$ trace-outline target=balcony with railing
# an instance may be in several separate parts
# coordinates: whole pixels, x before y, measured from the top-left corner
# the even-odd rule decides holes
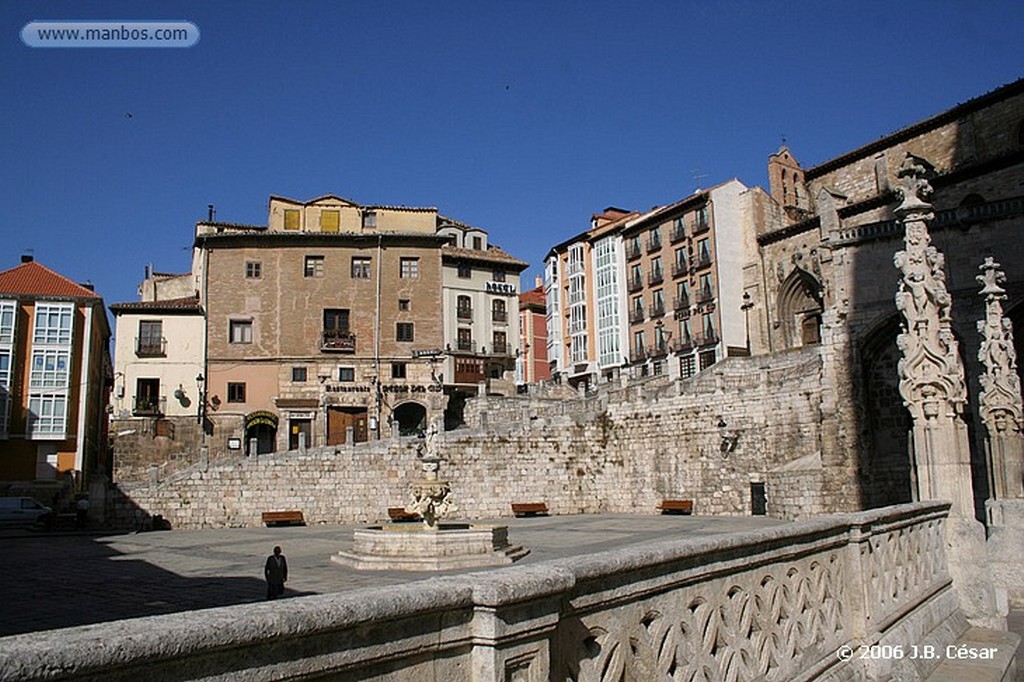
[[[691,351],[694,347],[694,342],[692,337],[688,335],[676,339],[672,339],[669,346],[671,351],[674,353],[683,353]]]
[[[674,225],[671,231],[670,236],[671,243],[675,243],[681,241],[686,238],[686,230],[684,224],[679,223]]]
[[[705,252],[698,254],[693,263],[693,268],[696,270],[702,269],[710,266],[712,261],[710,254]]]
[[[655,234],[647,239],[647,251],[652,252],[657,251],[661,249],[662,245],[661,239],[659,235]]]
[[[668,354],[669,348],[668,343],[662,340],[662,342],[649,347],[647,350],[648,357],[655,359],[664,357]]]
[[[662,283],[664,279],[663,271],[659,268],[650,271],[648,277],[648,285],[654,285]]]
[[[683,319],[690,316],[690,307],[691,303],[689,297],[677,297],[674,302],[673,308],[674,306],[675,315],[677,319]]]
[[[507,356],[511,354],[511,349],[509,343],[493,343],[492,346],[492,355],[503,356]]]
[[[492,310],[492,322],[504,324],[508,322],[508,312],[505,310]]]
[[[628,279],[627,288],[630,293],[634,293],[644,288],[643,277],[635,276]]]
[[[462,307],[457,307],[456,311],[458,320],[467,321],[472,321],[473,317],[473,311],[472,307],[460,306]]]
[[[705,219],[698,219],[695,224],[693,230],[693,234],[698,235],[710,231],[710,223]]]
[[[626,245],[626,256],[627,260],[634,260],[640,257],[642,253],[639,243],[631,243]]]
[[[629,320],[630,324],[635,324],[643,322],[645,318],[644,310],[641,306],[641,308],[634,308],[630,309],[629,314]]]
[[[356,338],[354,334],[347,330],[322,330],[321,350],[325,352],[355,352],[356,348]]]
[[[672,266],[672,276],[675,278],[681,277],[687,275],[689,271],[689,267],[687,261],[675,261]]]
[[[458,339],[456,343],[456,349],[458,352],[469,353],[475,353],[477,347],[476,342],[471,339]]]
[[[133,396],[133,414],[136,416],[159,416],[165,414],[166,402],[166,397],[146,396]]]
[[[715,330],[706,330],[703,335],[695,337],[695,344],[700,347],[703,347],[715,345],[720,341],[719,336]]]
[[[714,300],[714,292],[709,288],[705,288],[696,292],[695,298],[697,303],[701,304],[710,302]]]
[[[162,337],[158,338],[148,337],[136,337],[135,342],[135,352],[137,357],[164,357],[166,354],[166,339]]]
[[[651,318],[663,316],[665,312],[665,307],[663,301],[654,301],[649,307],[649,313]]]
[[[630,353],[630,363],[638,363],[646,361],[648,359],[648,355],[646,349],[642,348],[634,348]]]

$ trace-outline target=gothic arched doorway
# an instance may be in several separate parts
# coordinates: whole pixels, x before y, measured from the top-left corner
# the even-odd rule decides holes
[[[817,344],[821,339],[821,327],[823,308],[822,285],[812,274],[796,267],[780,286],[777,301],[778,318],[787,348]]]
[[[899,315],[894,315],[878,326],[863,342],[860,355],[863,372],[863,397],[865,408],[866,431],[864,440],[865,452],[860,462],[859,475],[864,508],[873,508],[912,501],[912,472],[909,448],[909,433],[912,426],[910,414],[904,406],[899,390],[898,363],[902,356],[896,345],[896,338],[899,332]]]

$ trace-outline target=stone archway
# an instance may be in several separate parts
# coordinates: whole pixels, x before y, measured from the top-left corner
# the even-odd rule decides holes
[[[812,274],[798,267],[793,270],[780,286],[777,298],[778,321],[782,330],[785,347],[790,348],[811,345],[820,343],[822,315],[824,307],[822,285]]]
[[[397,425],[399,431],[399,435],[404,436],[418,435],[426,430],[427,422],[427,410],[421,403],[410,401],[397,405],[393,412],[393,418]]]
[[[912,466],[908,447],[912,420],[899,392],[898,364],[902,356],[896,344],[900,318],[898,314],[894,314],[875,327],[874,331],[867,335],[860,347],[866,427],[864,454],[860,462],[859,477],[864,508],[874,508],[911,501],[913,493]]]

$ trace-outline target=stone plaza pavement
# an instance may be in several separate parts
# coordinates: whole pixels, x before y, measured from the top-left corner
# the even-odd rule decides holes
[[[402,583],[438,575],[495,569],[481,568],[432,573],[388,571],[359,572],[330,561],[333,553],[351,548],[353,526],[310,526],[298,527],[188,530],[137,533],[89,532],[50,533],[24,529],[0,530],[0,538],[6,547],[3,606],[0,610],[0,636],[115,620],[260,601],[265,598],[263,564],[275,545],[280,545],[288,559],[289,569],[286,597],[337,592],[363,587]],[[520,565],[670,539],[681,539],[763,528],[785,522],[765,517],[724,517],[629,515],[573,515],[478,521],[509,526],[509,541],[531,549]]]

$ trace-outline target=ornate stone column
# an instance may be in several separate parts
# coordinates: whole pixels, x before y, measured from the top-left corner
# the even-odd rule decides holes
[[[1003,316],[1002,301],[1007,297],[1001,285],[1006,277],[992,257],[988,257],[980,268],[983,274],[976,277],[983,287],[980,294],[985,297],[986,308],[985,319],[976,323],[982,336],[979,358],[985,369],[980,381],[982,388],[979,398],[981,419],[985,427],[990,489],[990,499],[985,502],[988,520],[988,551],[992,576],[997,591],[1004,591],[1010,602],[1018,606],[1024,606],[1024,519],[1024,439],[1022,431],[1021,388],[1016,368],[1016,360],[1011,322]]]
[[[984,527],[975,519],[968,432],[962,416],[967,396],[964,370],[951,325],[951,297],[946,287],[943,255],[932,245],[927,223],[935,216],[926,200],[933,191],[928,181],[934,170],[926,160],[907,154],[897,174],[901,204],[894,210],[905,229],[905,249],[895,254],[894,264],[903,273],[894,302],[904,319],[896,342],[903,355],[898,364],[900,393],[913,421],[910,447],[914,500],[948,500],[952,506],[944,530],[949,568],[960,607],[974,626],[1005,628],[1005,608],[997,609],[995,592],[989,570]]]
[[[966,426],[961,416],[966,402],[966,386],[957,343],[950,325],[951,298],[945,286],[944,257],[931,243],[927,223],[933,218],[932,207],[925,200],[932,192],[928,179],[932,167],[922,159],[908,154],[897,174],[900,180],[898,189],[903,201],[895,211],[905,228],[905,249],[895,254],[894,263],[903,274],[895,301],[904,318],[897,341],[903,356],[898,365],[900,394],[913,419],[912,443],[914,500],[942,499],[952,501],[951,515],[972,519],[974,506],[971,482],[969,442]]]
[[[1006,299],[1005,291],[1001,286],[1006,277],[992,257],[988,257],[980,268],[983,273],[976,278],[984,286],[980,294],[985,297],[986,307],[985,319],[976,323],[982,340],[978,356],[986,371],[980,378],[982,389],[979,398],[981,418],[987,430],[988,461],[991,497],[997,500],[1024,498],[1024,450],[1022,446],[1022,418],[1020,381],[1017,372],[1012,326],[1009,319],[1003,316],[1002,301]]]

